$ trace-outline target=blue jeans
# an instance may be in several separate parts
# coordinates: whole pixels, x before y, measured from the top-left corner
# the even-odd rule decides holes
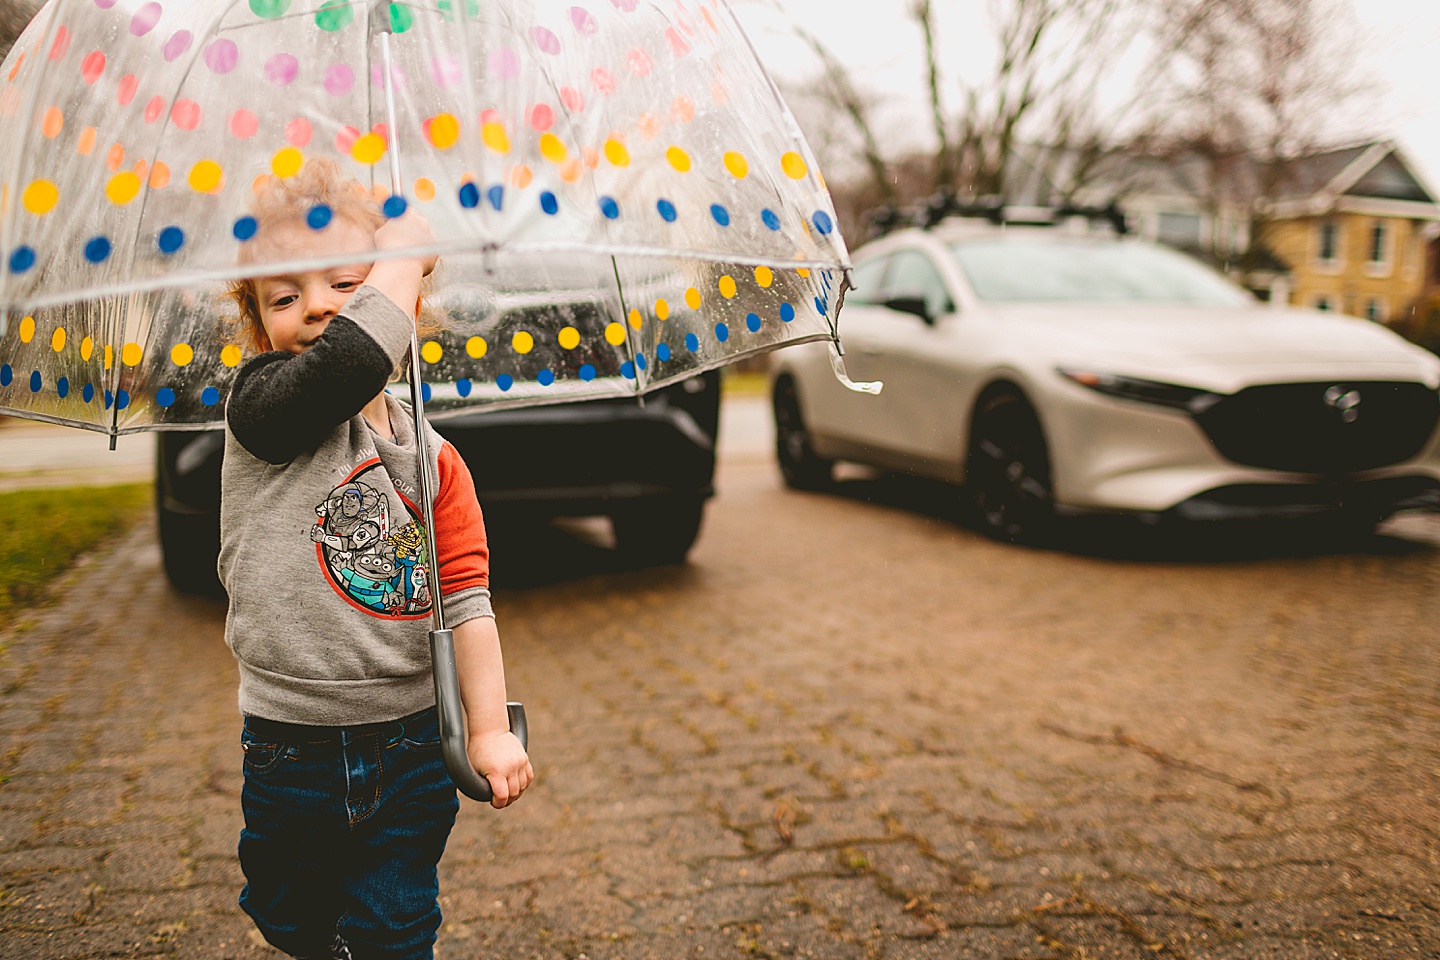
[[[432,708],[395,721],[347,727],[308,727],[247,717],[242,735],[244,754],[243,827],[238,854],[247,881],[239,903],[272,946],[295,957],[328,958],[337,933],[347,942],[355,960],[418,960],[431,958],[440,919],[437,867],[460,805],[441,755],[436,711]]]

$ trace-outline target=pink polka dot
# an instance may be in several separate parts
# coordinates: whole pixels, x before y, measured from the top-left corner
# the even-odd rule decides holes
[[[245,109],[239,109],[232,114],[229,120],[229,129],[233,136],[243,139],[247,139],[254,136],[258,130],[258,120],[254,113]]]
[[[266,61],[264,68],[268,80],[273,84],[280,86],[285,86],[293,82],[298,74],[298,61],[293,55],[286,53],[280,53],[273,56]]]
[[[546,28],[537,26],[532,31],[532,37],[537,47],[546,54],[555,55],[559,54],[561,48],[558,37],[551,31]]]
[[[492,108],[482,110],[479,116],[480,124],[482,125],[495,122],[502,122],[502,116],[498,110]]]
[[[560,94],[562,102],[568,111],[572,113],[577,113],[583,110],[585,105],[585,100],[582,93],[573,87],[566,86],[561,89]]]
[[[399,65],[393,65],[391,72],[391,77],[394,87],[397,91],[408,89],[408,78],[404,70]],[[376,88],[384,90],[385,78],[382,66],[378,64],[372,68],[371,75],[372,82]]]
[[[49,60],[60,60],[68,51],[73,35],[65,26],[59,26],[48,55]]]
[[[82,79],[88,84],[92,84],[96,82],[103,72],[106,62],[105,54],[98,50],[94,50],[85,56],[81,64]]]
[[[204,53],[204,59],[207,66],[211,71],[217,74],[226,74],[233,70],[238,62],[239,52],[235,43],[228,39],[221,39],[213,42],[207,47]]]
[[[111,9],[115,4],[116,0],[94,0],[95,6],[101,9]]]
[[[520,72],[520,58],[511,48],[502,48],[491,55],[488,65],[491,74],[501,80],[510,80],[518,76]]]
[[[335,145],[338,150],[343,153],[348,154],[353,146],[360,136],[360,131],[354,127],[346,125],[338,132],[335,138]]]
[[[120,80],[117,90],[117,101],[122,106],[127,106],[135,97],[138,87],[138,78],[133,74],[127,74]]]
[[[638,76],[645,76],[650,73],[653,65],[650,57],[646,52],[638,48],[632,48],[627,55],[627,64],[632,72]]]
[[[144,115],[145,123],[153,123],[163,114],[166,108],[166,100],[160,96],[155,96],[147,103]]]
[[[637,0],[611,0],[612,5],[617,9],[623,12],[629,13],[635,11],[637,4]]]
[[[355,77],[353,71],[347,64],[340,63],[332,66],[326,71],[323,82],[326,91],[332,96],[342,96],[350,91],[354,87]]]
[[[188,50],[192,42],[192,34],[186,30],[179,30],[169,38],[162,49],[163,56],[167,62],[172,62]]]
[[[170,118],[172,123],[181,129],[189,131],[195,129],[200,125],[202,117],[201,109],[197,102],[185,99],[176,100],[171,109]]]
[[[594,35],[598,30],[598,24],[591,14],[582,7],[577,6],[571,8],[569,12],[572,23],[576,31],[583,35]]]
[[[155,2],[151,2],[143,5],[132,18],[129,29],[135,37],[143,36],[152,30],[158,22],[163,11],[161,5]]]
[[[430,67],[431,76],[435,84],[442,88],[449,88],[461,82],[464,78],[464,73],[462,65],[455,57],[439,57],[431,62]]]
[[[604,68],[595,68],[591,74],[591,82],[598,92],[607,96],[613,94],[618,87],[612,74]]]
[[[689,52],[690,47],[673,26],[666,30],[665,35],[671,51],[674,56],[679,57],[683,57]]]
[[[295,118],[288,123],[285,130],[286,141],[297,148],[304,148],[310,143],[313,135],[313,128],[311,123],[303,118]]]
[[[549,130],[553,124],[555,118],[553,109],[545,104],[535,104],[529,112],[529,121],[532,128],[539,132],[543,132]]]

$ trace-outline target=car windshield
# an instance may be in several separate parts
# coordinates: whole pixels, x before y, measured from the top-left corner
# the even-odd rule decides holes
[[[1190,257],[1164,248],[1131,241],[1074,242],[1005,239],[958,242],[951,248],[977,297],[988,302],[1162,303],[1208,305],[1242,305],[1251,301],[1247,295]]]

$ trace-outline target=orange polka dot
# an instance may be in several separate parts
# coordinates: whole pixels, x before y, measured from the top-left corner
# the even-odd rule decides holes
[[[579,180],[583,172],[583,166],[581,162],[578,158],[572,157],[560,164],[559,171],[560,177],[564,182],[573,183]]]
[[[526,165],[518,165],[512,168],[510,176],[510,181],[512,185],[518,188],[523,189],[529,186],[533,180],[533,171]]]
[[[170,170],[167,164],[162,161],[157,160],[155,163],[150,175],[150,187],[154,189],[160,189],[164,187],[169,183],[170,177]]]
[[[124,162],[125,150],[121,144],[116,143],[112,145],[107,153],[106,162],[107,169],[113,172],[118,170]]]
[[[436,188],[434,182],[428,178],[422,177],[416,180],[414,185],[413,192],[417,199],[426,202],[432,201],[436,195]]]
[[[672,115],[678,122],[689,122],[695,118],[695,105],[691,98],[682,94],[676,97],[672,103],[671,110]]]
[[[63,128],[63,115],[59,109],[52,106],[47,109],[42,117],[41,130],[43,136],[52,139],[59,135]]]
[[[77,142],[77,153],[87,156],[91,154],[95,148],[97,137],[96,127],[87,126],[82,130]]]
[[[581,155],[583,163],[587,168],[594,169],[598,166],[599,158],[599,152],[596,148],[589,146],[582,148]]]

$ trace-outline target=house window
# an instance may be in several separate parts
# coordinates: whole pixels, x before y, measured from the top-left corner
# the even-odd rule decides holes
[[[1319,224],[1318,233],[1318,252],[1317,259],[1324,262],[1332,263],[1338,259],[1339,232],[1337,224],[1333,221],[1324,221]]]
[[[1364,311],[1364,315],[1366,319],[1376,322],[1383,322],[1387,319],[1385,303],[1384,299],[1379,297],[1372,297],[1367,299]]]
[[[1199,214],[1160,212],[1158,220],[1158,238],[1160,242],[1174,246],[1186,248],[1197,248],[1201,247],[1202,231],[1202,220]]]
[[[1388,261],[1387,241],[1388,237],[1387,225],[1385,221],[1376,219],[1373,223],[1370,234],[1369,253],[1369,263],[1373,265],[1382,265]]]
[[[1323,311],[1329,311],[1333,310],[1333,303],[1329,294],[1320,294],[1315,297],[1313,302],[1316,309]]]

